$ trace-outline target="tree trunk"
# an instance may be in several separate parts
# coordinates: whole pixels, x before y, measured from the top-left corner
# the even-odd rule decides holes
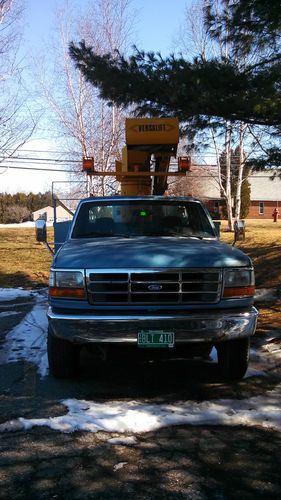
[[[239,159],[238,168],[237,185],[236,192],[235,215],[235,220],[239,220],[241,216],[241,191],[243,179],[243,174],[245,161],[244,152],[244,138],[245,132],[247,125],[243,122],[240,123],[239,148]]]
[[[225,187],[226,195],[226,203],[228,222],[228,229],[233,232],[234,228],[232,208],[232,202],[231,179],[231,152],[232,130],[232,125],[228,120],[225,124],[225,144],[226,166],[226,183],[225,181],[226,189]]]

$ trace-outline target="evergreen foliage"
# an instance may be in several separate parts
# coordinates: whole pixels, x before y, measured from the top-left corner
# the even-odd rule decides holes
[[[208,1],[205,7],[206,24],[214,36],[218,36],[221,32],[226,23],[228,28],[225,32],[225,39],[234,41],[236,46],[243,47],[244,52],[250,52],[254,46],[261,50],[270,48],[273,51],[277,51],[280,44],[281,20],[281,9],[280,0],[234,0],[230,1],[224,1],[224,9],[219,19],[214,9],[214,1]]]
[[[250,209],[251,201],[251,191],[250,184],[247,178],[245,176],[244,178],[241,189],[241,205],[240,218],[243,219],[247,217]]]
[[[12,194],[4,193],[0,193],[0,223],[4,224],[22,222],[28,220],[32,220],[32,212],[51,205],[52,203],[51,196],[51,192],[47,191],[48,192],[35,194],[30,192],[29,194],[21,193]]]
[[[117,51],[113,54],[98,55],[83,41],[77,44],[72,42],[69,49],[70,54],[76,65],[86,78],[90,82],[98,89],[101,97],[110,103],[114,103],[120,106],[134,106],[136,114],[140,116],[177,116],[182,124],[182,130],[187,136],[192,147],[192,140],[197,133],[212,126],[220,128],[223,120],[265,126],[272,138],[272,143],[268,145],[268,150],[262,152],[259,159],[261,169],[266,165],[281,166],[281,157],[273,141],[280,139],[281,121],[281,54],[280,47],[281,25],[281,15],[280,0],[221,0],[217,2],[211,0],[206,3],[204,12],[206,25],[210,35],[221,43],[231,43],[231,54],[226,53],[223,57],[214,57],[208,60],[200,56],[191,60],[172,54],[164,59],[160,53],[140,51],[134,46],[134,54],[127,58]]]
[[[220,61],[215,59],[208,61],[196,59],[191,63],[182,57],[171,55],[165,59],[159,54],[152,52],[146,54],[135,47],[135,53],[126,60],[119,52],[113,55],[107,54],[102,56],[97,54],[82,41],[77,47],[72,43],[70,47],[70,53],[77,66],[91,83],[99,89],[101,97],[120,106],[136,105],[136,110],[139,115],[170,116],[178,116],[181,121],[202,129],[208,126],[211,118],[222,118],[234,121],[240,120],[247,123],[274,126],[281,125],[281,97],[280,84],[281,62],[277,62],[260,67],[255,65],[240,69],[237,65],[228,60]]]

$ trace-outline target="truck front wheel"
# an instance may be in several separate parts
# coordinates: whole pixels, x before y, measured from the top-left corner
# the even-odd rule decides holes
[[[218,357],[218,364],[220,372],[223,377],[227,379],[239,380],[243,378],[247,370],[248,366],[249,358],[250,340],[247,336],[247,338],[236,339],[222,342],[216,346]]]
[[[49,327],[48,332],[48,339],[47,346],[49,366],[50,372],[54,377],[59,378],[69,378],[75,376],[77,373],[79,365],[79,357],[80,351],[79,347],[69,342],[54,336]]]

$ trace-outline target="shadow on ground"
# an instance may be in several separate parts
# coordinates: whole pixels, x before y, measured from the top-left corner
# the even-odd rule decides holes
[[[13,273],[6,273],[0,272],[0,287],[5,288],[17,288],[22,287],[28,289],[32,289],[41,288],[48,285],[48,283],[45,279],[45,282],[42,282],[42,280],[39,282],[33,279],[26,273],[22,271],[16,271]]]
[[[280,497],[280,437],[276,432],[257,429],[213,427],[180,427],[166,428],[154,433],[140,435],[133,446],[111,445],[105,433],[87,434],[80,432],[72,434],[61,434],[45,429],[35,429],[25,433],[7,434],[1,438],[0,473],[0,498],[35,499],[63,498],[72,499],[125,499],[129,498],[144,499],[179,499],[183,498],[206,499],[271,499]]]
[[[263,246],[256,248],[249,248],[245,245],[241,250],[245,252],[253,260],[255,271],[255,278],[257,287],[276,287],[280,286],[280,281],[279,279],[281,270],[280,247],[278,246],[274,247],[270,246]]]

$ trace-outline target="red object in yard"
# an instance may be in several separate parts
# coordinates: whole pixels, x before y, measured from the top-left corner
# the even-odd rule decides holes
[[[273,222],[277,222],[279,214],[279,212],[278,208],[275,208],[272,214],[273,220]]]

